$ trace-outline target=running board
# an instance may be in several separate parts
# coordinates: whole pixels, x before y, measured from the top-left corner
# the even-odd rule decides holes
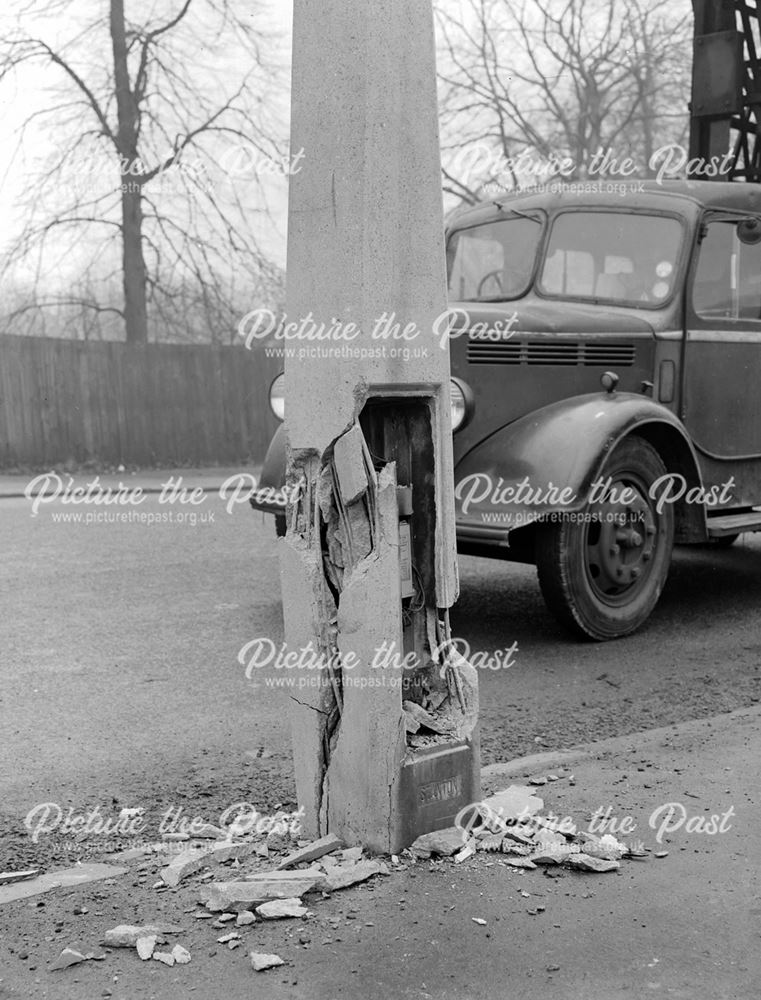
[[[761,511],[751,511],[746,513],[714,517],[708,518],[707,527],[709,538],[715,538],[728,536],[746,532],[761,531]]]

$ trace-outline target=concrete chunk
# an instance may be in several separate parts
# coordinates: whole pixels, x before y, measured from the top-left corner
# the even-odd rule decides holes
[[[175,888],[183,878],[200,870],[208,864],[209,852],[204,848],[191,848],[180,853],[172,860],[168,866],[161,870],[159,874],[165,885]]]
[[[36,877],[39,873],[40,869],[35,867],[35,869],[12,871],[8,871],[0,873],[0,885],[4,885],[22,881],[26,881]]]
[[[250,955],[251,963],[254,970],[258,972],[262,971],[285,964],[284,960],[280,956],[273,954],[259,953],[251,951]]]
[[[302,917],[306,915],[308,911],[299,898],[291,898],[282,900],[275,900],[262,904],[256,908],[256,914],[266,920],[281,919],[285,918]]]
[[[171,954],[174,960],[175,964],[188,964],[191,960],[191,955],[189,951],[179,944],[176,944],[173,949]]]
[[[535,795],[529,787],[515,785],[482,800],[482,804],[493,814],[504,822],[514,822],[520,820],[525,820],[538,811],[543,808],[544,803],[542,799]]]
[[[510,855],[506,855],[504,859],[508,864],[514,867],[529,869],[536,869],[537,865],[527,857],[519,855],[512,854]]]
[[[283,870],[294,867],[299,864],[312,861],[343,847],[341,839],[332,834],[329,834],[291,853],[278,864],[276,870]]]
[[[366,493],[368,488],[368,483],[366,467],[364,459],[363,438],[359,425],[355,423],[348,431],[337,439],[334,446],[334,455],[333,459],[343,503],[348,504],[356,501]]]
[[[160,873],[162,880],[167,886],[176,887],[181,880],[209,865],[222,863],[232,860],[241,860],[255,853],[255,845],[251,843],[233,843],[228,840],[223,840],[211,845],[197,848],[191,848],[178,854]]]
[[[206,887],[206,908],[212,912],[239,911],[254,908],[258,905],[274,899],[286,899],[301,896],[312,889],[324,887],[326,879],[325,873],[308,869],[289,872],[270,872],[250,877],[243,881],[234,881],[223,883],[213,883]]]
[[[583,853],[578,853],[570,856],[567,860],[569,865],[573,868],[586,871],[597,872],[606,872],[616,870],[620,868],[620,862],[615,860],[607,860],[590,856]]]
[[[347,868],[341,866],[330,869],[327,875],[325,888],[330,891],[342,889],[366,880],[376,874],[382,874],[382,863],[372,860],[359,862]]]
[[[59,956],[51,967],[51,971],[59,971],[67,968],[73,965],[78,964],[87,960],[84,954],[75,948],[71,947],[67,947],[62,950]]]
[[[141,960],[146,961],[151,958],[155,949],[158,939],[157,935],[150,935],[139,937],[136,942],[136,950]]]
[[[423,834],[414,841],[410,849],[413,854],[420,858],[426,858],[433,854],[445,856],[450,856],[461,849],[466,842],[467,838],[463,830],[458,827],[450,827],[445,829]]]
[[[107,931],[104,936],[102,944],[106,947],[122,947],[131,948],[135,947],[139,938],[155,935],[161,944],[165,940],[163,934],[174,934],[183,933],[184,928],[176,925],[120,925]]]
[[[529,855],[529,860],[537,864],[543,865],[548,864],[560,864],[567,860],[573,855],[578,855],[578,849],[568,845],[562,845],[549,844],[547,845],[541,845],[537,851]]]

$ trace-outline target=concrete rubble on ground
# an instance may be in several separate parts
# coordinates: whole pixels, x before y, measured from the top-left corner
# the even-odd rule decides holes
[[[276,866],[277,870],[282,870],[294,867],[299,864],[314,861],[343,847],[343,842],[333,835],[329,834],[291,853]]]
[[[259,953],[251,951],[250,955],[251,963],[255,971],[262,971],[285,964],[282,958],[277,955],[271,954]]]
[[[270,920],[306,916],[309,911],[307,909],[299,898],[290,898],[282,900],[275,900],[262,904],[256,908],[256,914],[266,920]]]
[[[273,871],[252,875],[244,880],[208,883],[203,890],[203,898],[209,911],[214,912],[236,912],[247,909],[253,909],[260,904],[273,900],[300,897],[314,888],[322,888],[326,882],[326,874],[318,868],[283,872]]]
[[[428,858],[433,854],[444,856],[451,856],[462,848],[467,839],[462,829],[455,827],[424,834],[417,838],[410,848],[413,855],[418,858],[424,859]]]
[[[231,860],[242,860],[255,852],[255,845],[249,842],[234,843],[229,840],[223,840],[204,847],[191,848],[181,853],[175,858],[160,872],[163,882],[170,887],[176,887],[182,879],[193,873],[202,869],[210,864],[227,862]]]
[[[136,942],[136,950],[141,960],[145,961],[151,958],[155,949],[158,938],[156,934],[139,937]]]
[[[434,855],[449,857],[454,854],[454,863],[458,864],[481,852],[503,855],[503,863],[522,869],[561,865],[580,871],[599,873],[619,870],[622,857],[642,857],[642,848],[619,843],[610,833],[602,836],[580,830],[567,818],[561,820],[551,814],[547,818],[538,814],[544,803],[527,786],[512,786],[469,807],[459,815],[462,825],[422,835],[412,845],[409,852],[416,859],[427,859]],[[559,774],[551,777],[535,776],[528,781],[534,786],[559,780]]]
[[[40,869],[35,867],[35,869],[14,871],[8,871],[0,873],[0,885],[5,885],[21,881],[29,880],[39,875]]]
[[[77,944],[73,944],[66,947],[62,950],[59,956],[51,966],[51,971],[59,971],[88,960],[103,961],[106,957],[106,953],[101,949]]]
[[[163,924],[161,925],[145,925],[141,926],[131,925],[119,925],[105,932],[102,944],[106,947],[115,948],[132,948],[136,946],[138,939],[155,935],[160,943],[164,943],[166,939],[163,935],[184,933],[184,928],[177,925]]]
[[[552,813],[541,815],[545,803],[534,794],[535,783],[531,786],[512,786],[467,807],[458,814],[459,825],[421,835],[409,848],[386,859],[365,857],[362,846],[345,848],[341,839],[328,834],[313,842],[297,841],[281,829],[263,854],[255,849],[270,838],[269,834],[236,842],[232,833],[227,839],[202,846],[192,844],[163,869],[159,892],[177,888],[185,877],[194,876],[196,897],[206,908],[184,911],[194,917],[206,917],[218,935],[216,941],[231,950],[244,946],[248,927],[260,932],[264,924],[280,920],[308,920],[315,916],[302,897],[312,894],[310,904],[319,909],[319,899],[374,877],[404,871],[418,864],[443,865],[500,864],[521,872],[539,869],[560,876],[559,868],[592,875],[620,870],[622,858],[643,858],[649,854],[642,843],[625,845],[609,834],[599,835],[580,828],[568,816],[561,820]],[[134,949],[138,957],[171,966],[189,963],[192,955],[181,944],[167,945],[167,936],[184,933],[182,925],[157,923],[123,924],[104,932],[103,947]],[[50,968],[63,969],[91,959],[106,959],[103,951],[70,943]],[[249,951],[253,970],[263,971],[286,963],[278,955]],[[235,877],[217,881],[224,864],[235,870]],[[560,780],[554,774],[548,781]]]

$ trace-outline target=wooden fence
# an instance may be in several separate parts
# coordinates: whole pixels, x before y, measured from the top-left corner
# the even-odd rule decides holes
[[[201,345],[152,344],[138,347],[120,342],[94,342],[5,335],[0,337],[0,468],[37,468],[91,460],[104,463],[145,466],[226,464],[261,460],[277,423],[268,406],[268,386],[281,367],[281,362],[240,346],[220,347]]]

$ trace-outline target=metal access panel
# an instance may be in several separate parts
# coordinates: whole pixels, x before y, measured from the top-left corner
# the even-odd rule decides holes
[[[417,751],[414,757],[405,761],[401,770],[399,797],[402,814],[400,842],[408,845],[422,834],[452,826],[457,815],[466,806],[478,801],[480,797],[479,757],[476,734],[473,740],[448,745],[442,749],[435,747]]]

